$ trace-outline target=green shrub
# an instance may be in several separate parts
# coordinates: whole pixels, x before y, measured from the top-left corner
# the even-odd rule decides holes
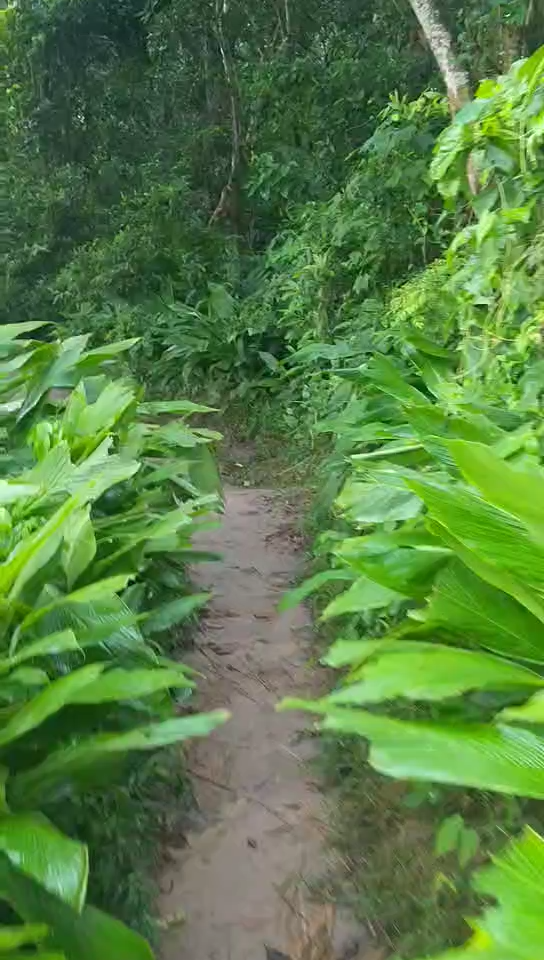
[[[334,507],[348,528],[348,535],[336,535],[331,548],[332,566],[285,601],[286,605],[330,579],[347,581],[347,587],[324,608],[323,619],[343,618],[344,629],[324,659],[329,666],[350,669],[339,688],[320,700],[287,702],[323,715],[322,728],[339,736],[359,734],[370,742],[369,762],[381,773],[407,780],[452,784],[538,799],[544,798],[544,741],[542,737],[544,678],[543,482],[540,413],[514,415],[488,406],[485,411],[467,397],[450,398],[450,379],[427,373],[419,353],[419,368],[413,360],[402,368],[383,357],[368,366],[358,422],[345,427],[353,450],[347,476]],[[489,911],[463,956],[486,955],[525,956],[521,943],[541,943],[540,911],[531,901],[528,909],[536,926],[509,930],[508,916],[515,913],[517,897],[529,896],[531,871],[539,871],[544,840],[529,832],[478,880],[479,888],[501,900],[501,911]],[[519,890],[504,885],[510,869],[519,869]],[[374,418],[381,405],[381,421]]]
[[[286,606],[334,579],[344,587],[326,606],[321,618],[343,625],[324,662],[348,671],[337,690],[317,701],[292,701],[285,703],[322,715],[322,728],[337,737],[362,736],[369,742],[368,761],[378,772],[403,780],[450,785],[538,800],[544,799],[544,492],[541,341],[542,281],[538,257],[542,230],[542,122],[544,51],[539,51],[496,82],[487,80],[438,141],[432,171],[450,205],[461,198],[469,215],[464,227],[456,234],[446,258],[392,295],[390,306],[393,324],[374,356],[351,375],[352,395],[346,411],[320,426],[336,435],[335,530],[324,540],[331,565],[284,601]],[[529,828],[476,875],[477,892],[498,902],[472,924],[474,933],[466,946],[440,955],[440,959],[542,957],[541,873],[544,862],[544,839]],[[478,179],[478,193],[470,194],[468,174]],[[442,304],[437,296],[437,279],[444,283]],[[447,829],[463,823],[454,813]],[[475,850],[475,836],[463,833]],[[451,843],[447,830],[439,843]]]
[[[148,639],[174,626],[205,601],[206,595],[178,595],[187,585],[183,566],[193,554],[190,539],[201,518],[217,502],[216,475],[208,448],[212,433],[189,428],[185,417],[202,408],[188,402],[146,403],[129,380],[108,375],[129,342],[86,351],[86,336],[64,341],[21,339],[41,326],[29,323],[0,328],[0,411],[3,441],[0,487],[2,540],[0,569],[1,623],[0,697],[3,720],[0,736],[3,785],[0,864],[2,896],[30,928],[19,935],[74,960],[93,960],[106,952],[133,959],[152,955],[144,941],[114,920],[85,904],[89,859],[84,845],[63,835],[36,808],[85,792],[94,783],[107,783],[128,753],[156,749],[195,735],[203,735],[223,721],[225,714],[182,715],[169,691],[189,692],[194,683],[184,665],[168,660]]]

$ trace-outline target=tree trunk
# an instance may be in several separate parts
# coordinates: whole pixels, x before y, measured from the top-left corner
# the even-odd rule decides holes
[[[529,0],[527,7],[523,32],[524,34],[524,54],[532,54],[540,46],[544,43],[544,0]]]
[[[453,114],[470,99],[470,86],[468,74],[458,63],[452,39],[447,29],[441,21],[433,0],[408,0],[420,24],[430,48],[438,64],[441,73],[446,85],[451,110]]]
[[[231,117],[231,159],[228,179],[221,193],[218,203],[209,220],[210,225],[222,217],[229,218],[238,234],[241,228],[240,216],[239,178],[241,159],[241,152],[242,132],[239,88],[234,64],[224,31],[224,17],[228,11],[228,0],[216,0],[216,35],[230,103]]]

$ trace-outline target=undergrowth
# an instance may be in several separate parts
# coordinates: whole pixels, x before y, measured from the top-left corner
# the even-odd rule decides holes
[[[120,783],[50,810],[65,833],[85,841],[89,845],[91,876],[89,892],[94,902],[137,930],[152,943],[158,945],[160,929],[157,924],[156,904],[160,871],[163,866],[166,848],[181,844],[194,807],[194,798],[190,778],[186,772],[184,755],[179,749],[171,748],[161,756],[142,763],[133,763]]]
[[[331,841],[338,856],[339,868],[332,880],[336,897],[351,908],[363,925],[367,924],[371,935],[397,957],[409,960],[461,944],[471,932],[465,919],[481,910],[482,902],[470,888],[471,870],[505,845],[505,839],[520,830],[528,815],[535,828],[542,828],[543,819],[519,803],[501,800],[492,795],[406,783],[381,776],[368,766],[368,749],[359,739],[324,737],[319,762],[328,804]],[[469,866],[461,867],[455,853],[438,858],[434,852],[436,836],[442,821],[460,811],[467,826],[477,830],[484,851]]]

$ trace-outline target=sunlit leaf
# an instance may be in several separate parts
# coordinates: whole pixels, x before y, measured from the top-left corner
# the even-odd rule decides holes
[[[361,704],[389,700],[402,697],[414,700],[440,700],[447,697],[453,697],[474,689],[504,690],[509,688],[544,687],[544,679],[529,669],[490,655],[436,644],[405,640],[395,644],[393,649],[386,645],[376,649],[372,659],[357,671],[357,680],[334,692],[328,698],[332,704]]]
[[[13,816],[6,816],[0,819],[0,851],[5,854],[16,868],[26,875],[36,880],[47,890],[80,912],[85,901],[88,873],[88,859],[87,850],[84,845],[69,838],[60,832],[42,816],[17,814]]]

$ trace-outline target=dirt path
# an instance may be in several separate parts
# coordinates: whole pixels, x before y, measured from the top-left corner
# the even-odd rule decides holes
[[[305,925],[313,928],[306,939],[325,942],[330,918],[325,907],[309,908],[316,911],[310,921],[306,906],[301,907],[304,878],[311,879],[322,871],[323,812],[319,793],[305,765],[312,743],[303,738],[304,718],[293,713],[277,714],[274,708],[280,697],[309,689],[313,675],[306,665],[312,628],[303,608],[281,616],[276,613],[277,601],[293,579],[299,562],[290,509],[277,494],[262,490],[232,489],[227,493],[226,512],[221,527],[202,538],[199,545],[223,553],[223,562],[203,565],[196,572],[199,585],[214,589],[214,598],[191,663],[206,675],[200,685],[199,708],[229,707],[233,719],[210,738],[191,747],[189,759],[203,821],[201,828],[190,832],[186,848],[172,851],[172,860],[162,878],[161,914],[186,914],[186,923],[171,928],[164,937],[163,960],[280,960],[282,953],[294,955],[293,943],[300,940]],[[329,960],[331,953],[300,952],[300,960]]]

